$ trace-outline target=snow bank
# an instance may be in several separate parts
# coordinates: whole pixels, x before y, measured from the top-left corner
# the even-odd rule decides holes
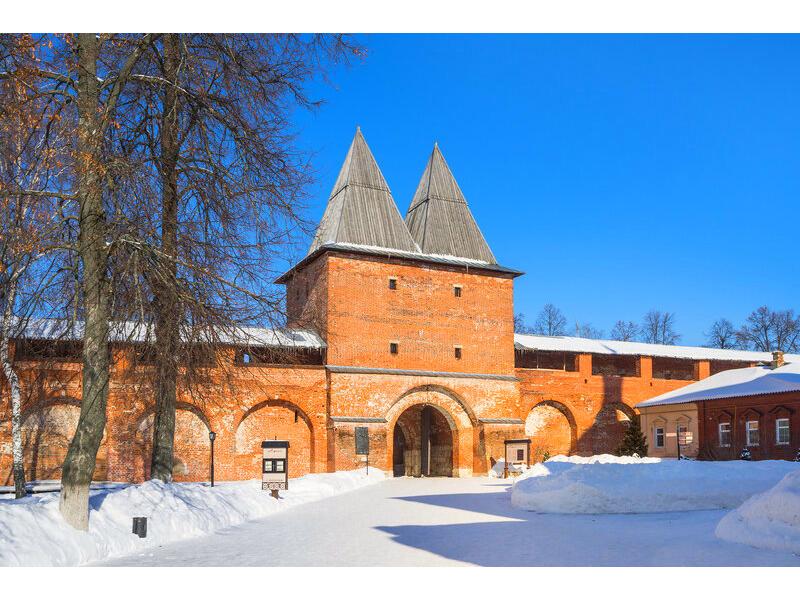
[[[797,463],[782,461],[735,461],[715,462],[683,461],[601,455],[594,457],[555,457],[534,467],[513,484],[511,503],[520,508],[538,512],[557,513],[639,513],[734,508],[754,494],[764,491],[774,485],[790,472],[797,472],[800,467]]]
[[[608,454],[603,454],[585,457],[583,456],[576,456],[556,455],[545,462],[561,462],[575,464],[630,464],[653,463],[661,462],[662,458],[649,457],[627,456],[619,456]]]
[[[745,502],[737,509],[729,513],[721,520],[716,529],[716,536],[723,540],[745,544],[759,548],[793,552],[800,555],[800,470],[786,475],[774,488],[754,496]]]
[[[499,459],[491,468],[488,473],[489,478],[503,478],[505,466],[505,459]],[[523,465],[511,464],[509,467],[509,474],[520,474],[525,473],[528,469],[527,465]]]
[[[222,483],[213,488],[203,483],[167,484],[155,481],[113,489],[91,491],[89,527],[88,533],[74,530],[63,521],[58,510],[58,493],[47,493],[16,500],[0,500],[0,566],[26,565],[31,566],[74,565],[134,552],[150,547],[207,534],[219,529],[266,516],[288,508],[352,490],[382,480],[384,473],[374,467],[367,476],[364,469],[326,474],[314,474],[291,480],[289,490],[281,493],[281,500],[275,500],[267,491],[262,491],[260,481],[232,482]],[[141,538],[131,533],[133,516],[148,516],[147,538]]]

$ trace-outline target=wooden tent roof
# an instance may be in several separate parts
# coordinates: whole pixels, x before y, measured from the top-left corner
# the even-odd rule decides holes
[[[419,252],[419,248],[412,238],[393,199],[389,188],[359,128],[356,133],[328,201],[326,209],[308,253],[309,255],[325,245],[343,243],[395,249],[410,252]]]
[[[436,143],[406,216],[406,223],[413,238],[423,253],[454,256],[481,260],[493,264],[497,262],[474,218],[460,189]]]

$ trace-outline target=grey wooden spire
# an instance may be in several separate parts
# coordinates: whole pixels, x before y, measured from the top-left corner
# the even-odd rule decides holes
[[[322,246],[330,244],[353,244],[394,249],[419,253],[419,249],[410,234],[393,199],[389,188],[361,132],[358,128],[328,201],[326,209],[309,250],[309,255]]]
[[[436,143],[406,216],[406,223],[414,240],[425,254],[439,254],[480,260],[496,265],[496,260],[472,215],[464,196]]]

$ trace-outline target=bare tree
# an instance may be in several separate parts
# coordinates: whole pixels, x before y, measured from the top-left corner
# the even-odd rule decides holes
[[[623,341],[634,341],[639,337],[640,331],[639,325],[632,321],[618,320],[613,327],[610,334],[612,340]]]
[[[562,312],[557,307],[550,303],[547,303],[538,315],[534,326],[534,330],[537,334],[554,336],[565,335],[565,330],[567,322]]]
[[[141,177],[129,177],[127,183],[138,181],[144,183],[121,201],[128,220],[122,235],[127,256],[117,258],[125,265],[141,265],[141,271],[130,267],[127,277],[143,320],[154,322],[156,371],[155,391],[156,401],[151,477],[169,481],[172,476],[173,445],[179,355],[184,358],[193,336],[199,335],[214,347],[224,333],[234,333],[240,324],[278,324],[283,323],[282,292],[271,285],[276,273],[272,269],[275,259],[285,253],[293,234],[310,226],[300,216],[305,189],[311,178],[303,154],[294,144],[288,113],[295,107],[315,108],[319,103],[304,92],[304,84],[334,63],[360,51],[340,36],[189,34],[166,34],[150,46],[147,65],[130,77],[136,85],[128,89],[132,124],[118,134],[119,150],[137,158],[129,162]],[[141,199],[138,205],[130,206],[130,196]],[[190,380],[194,371],[185,370]]]
[[[592,339],[599,339],[603,338],[604,334],[603,330],[595,328],[589,323],[585,323],[581,324],[576,321],[575,328],[575,336],[578,337]]]
[[[673,345],[677,343],[681,336],[674,330],[675,322],[675,314],[668,312],[662,312],[658,310],[651,310],[644,316],[640,331],[642,340],[648,343],[669,345]]]
[[[534,333],[533,328],[526,324],[524,313],[520,312],[514,315],[514,333],[529,334]]]
[[[713,323],[709,331],[705,334],[707,339],[707,346],[710,347],[724,349],[732,349],[740,347],[740,343],[737,330],[733,324],[728,319],[720,318]]]
[[[51,121],[48,95],[39,93],[34,85],[36,77],[35,40],[31,35],[3,35],[0,41],[0,361],[10,395],[14,486],[17,499],[25,495],[25,474],[23,456],[21,423],[22,397],[19,375],[10,348],[11,342],[21,337],[31,314],[41,308],[49,285],[53,282],[54,258],[52,254],[57,247],[60,227],[57,201],[33,192],[57,177],[60,170],[59,161],[51,151],[60,135],[60,124]],[[18,77],[8,77],[9,70],[18,70]]]
[[[737,338],[740,345],[747,348],[765,352],[780,350],[788,352],[794,352],[800,350],[800,317],[795,317],[793,309],[773,311],[768,306],[761,306],[752,312],[747,318],[745,323],[737,333]]]

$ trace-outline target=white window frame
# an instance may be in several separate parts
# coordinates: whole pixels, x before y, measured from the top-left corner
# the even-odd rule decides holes
[[[663,426],[656,425],[653,428],[654,448],[664,448],[666,440],[666,428]],[[659,437],[659,429],[661,432],[661,444],[658,443]]]
[[[790,428],[790,419],[785,417],[783,418],[777,418],[775,422],[775,435],[776,445],[789,445],[791,437]],[[780,424],[785,421],[786,428],[785,426],[787,437],[786,441],[780,441]]]
[[[746,441],[746,446],[750,447],[753,446],[760,446],[760,425],[758,420],[749,420],[745,423]],[[754,444],[751,439],[751,435],[755,430],[758,439]],[[755,424],[755,428],[751,428],[751,424]]]
[[[732,426],[731,422],[720,422],[718,425],[718,438],[719,446],[724,448],[731,447],[732,433]],[[727,426],[727,431],[726,431],[728,438],[728,443],[723,443],[723,426]]]

